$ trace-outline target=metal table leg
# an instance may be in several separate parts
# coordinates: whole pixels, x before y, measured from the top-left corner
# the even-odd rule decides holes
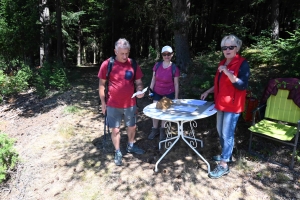
[[[188,121],[184,121],[180,122],[176,122],[177,124],[178,132],[178,136],[174,137],[167,137],[167,139],[159,142],[159,149],[161,149],[161,143],[166,143],[166,145],[165,145],[167,150],[156,163],[155,168],[155,172],[158,172],[158,165],[161,161],[173,147],[178,141],[180,138],[181,137],[184,141],[206,164],[208,169],[208,174],[210,171],[210,165],[202,155],[196,150],[197,144],[197,142],[200,142],[202,148],[203,146],[203,141],[199,139],[195,138],[194,130],[193,127],[196,127],[196,122],[194,121],[190,122],[190,125],[191,131],[188,136],[185,136],[183,132],[183,124]],[[167,127],[168,125],[168,132],[170,129],[170,123],[169,121]],[[170,141],[173,140],[175,139],[174,143]],[[190,140],[191,141],[187,141],[186,138]]]

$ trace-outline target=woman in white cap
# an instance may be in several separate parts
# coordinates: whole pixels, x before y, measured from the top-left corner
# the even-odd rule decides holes
[[[153,75],[152,80],[150,86],[151,91],[152,89],[153,97],[153,102],[156,102],[163,98],[164,96],[170,99],[178,99],[179,87],[179,79],[180,73],[179,69],[171,60],[173,56],[173,49],[169,46],[163,46],[161,53],[163,58],[163,62],[158,62],[154,65],[153,70]],[[160,135],[160,141],[165,139],[166,137],[164,123],[165,125],[165,121],[161,121],[161,125],[159,129],[159,120],[155,119],[151,119],[153,120],[153,125],[152,130],[148,138],[151,140],[155,138],[155,136]]]

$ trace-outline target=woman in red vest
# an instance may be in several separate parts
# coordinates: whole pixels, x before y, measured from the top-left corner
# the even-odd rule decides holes
[[[220,155],[213,156],[213,160],[220,162],[215,169],[209,173],[209,178],[219,178],[229,173],[229,168],[227,163],[231,161],[234,144],[234,134],[237,122],[240,115],[244,110],[246,95],[246,89],[248,85],[248,81],[250,74],[250,68],[248,62],[242,57],[238,53],[242,45],[242,41],[234,35],[228,35],[223,38],[221,42],[221,48],[225,57],[219,64],[214,81],[214,86],[203,93],[200,97],[201,99],[205,99],[209,93],[214,93],[215,107],[217,111],[217,130],[219,135],[222,151]]]

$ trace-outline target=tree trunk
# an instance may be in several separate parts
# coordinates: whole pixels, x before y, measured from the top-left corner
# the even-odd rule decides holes
[[[180,68],[183,71],[188,71],[189,66],[191,65],[191,61],[189,49],[188,38],[189,23],[190,5],[190,0],[172,0],[172,8],[174,19],[174,27],[175,45],[176,63]]]
[[[212,0],[211,4],[212,8],[211,6],[211,11],[209,15],[209,24],[205,24],[207,25],[207,32],[205,36],[206,40],[207,41],[211,41],[213,37],[214,29],[213,24],[215,23],[215,19],[216,13],[217,4],[216,0]]]
[[[112,0],[112,4],[111,9],[112,9],[111,14],[111,48],[112,46],[114,50],[115,42],[114,38],[115,26],[115,21],[114,23],[115,17],[114,18],[115,14],[115,10],[114,7],[115,5],[114,0]]]
[[[160,57],[160,53],[159,38],[159,26],[158,19],[155,20],[154,35],[154,39],[156,54],[156,59],[157,61]]]
[[[82,49],[82,53],[81,64],[85,65],[87,62],[87,56],[86,47],[84,44],[81,49]]]
[[[279,37],[279,20],[278,22],[279,14],[279,0],[272,0],[272,38],[273,40],[277,40]]]
[[[78,25],[77,38],[77,66],[81,66],[81,28],[80,21],[78,21]]]
[[[49,61],[49,30],[50,14],[49,9],[47,5],[47,0],[42,0],[40,6],[42,7],[43,11],[40,17],[40,20],[42,24],[41,33],[40,52],[40,67],[42,67],[44,62],[45,61]]]
[[[57,32],[57,60],[58,62],[62,62],[63,61],[62,57],[63,59],[62,52],[62,24],[61,7],[61,0],[56,0],[56,12],[57,28],[56,26]]]
[[[97,50],[96,48],[93,48],[93,64],[96,64]]]

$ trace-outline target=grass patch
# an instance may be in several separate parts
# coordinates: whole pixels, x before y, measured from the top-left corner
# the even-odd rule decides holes
[[[256,175],[258,179],[263,180],[261,179],[267,178],[271,178],[272,172],[268,169],[264,169],[258,172],[257,173]]]
[[[249,166],[248,166],[247,162],[248,158],[248,153],[244,151],[240,150],[242,151],[237,151],[237,168],[246,172],[248,172],[252,170],[253,170],[253,167]]]
[[[74,127],[71,125],[67,124],[64,124],[60,125],[60,126],[58,130],[60,136],[66,139],[68,139],[75,135],[74,131]]]
[[[71,105],[73,106],[68,106],[64,109],[64,113],[71,114],[75,114],[80,112],[81,110],[79,107],[75,106]]]
[[[290,179],[288,176],[283,173],[276,173],[276,181],[279,183],[285,183],[289,181]]]

